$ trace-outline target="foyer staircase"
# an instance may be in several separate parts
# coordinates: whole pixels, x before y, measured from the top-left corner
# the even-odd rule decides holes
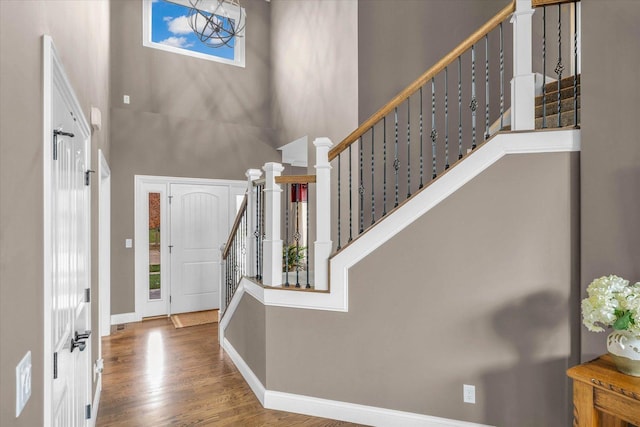
[[[560,91],[558,89],[558,82],[547,83],[544,88],[543,95],[537,96],[535,100],[535,128],[538,129],[570,127],[578,127],[580,123],[580,75],[576,75],[574,83],[574,76],[567,77],[560,80]],[[560,101],[558,101],[558,91],[560,94]]]
[[[527,123],[514,129],[531,129],[530,116],[514,121],[507,84],[511,77],[508,70],[519,68],[507,62],[503,42],[512,37],[522,46],[531,45],[531,34],[511,33],[509,23],[516,19],[531,19],[529,14],[516,14],[516,1],[504,8],[361,124],[358,128],[336,145],[324,137],[316,146],[316,175],[281,176],[282,164],[266,163],[262,170],[252,169],[246,172],[249,179],[247,197],[238,215],[223,254],[224,261],[225,305],[229,304],[241,279],[250,276],[261,286],[335,294],[335,287],[329,288],[329,258],[333,265],[342,252],[375,228],[390,215],[398,212],[433,184],[437,183],[490,140],[512,130],[510,123]],[[547,83],[540,90],[526,85],[532,80],[512,78],[512,89],[525,87],[527,103],[532,102],[534,90],[542,95],[535,97],[535,129],[578,128],[580,123],[580,74]],[[536,0],[534,7],[554,10],[571,7],[571,0]],[[577,18],[574,14],[574,29],[564,37],[576,41]],[[309,226],[309,210],[316,216],[315,230]],[[544,65],[541,74],[548,80],[552,72]],[[533,42],[537,45],[552,44],[544,37]],[[554,59],[558,71],[563,69],[561,58]],[[307,243],[306,236],[315,235],[315,243]],[[578,63],[578,49],[573,49],[574,63]],[[529,69],[522,76],[532,73],[531,61],[527,59]],[[298,209],[302,201],[305,207],[304,214]],[[329,213],[328,206],[337,207],[336,211]],[[308,191],[316,196],[307,200]]]

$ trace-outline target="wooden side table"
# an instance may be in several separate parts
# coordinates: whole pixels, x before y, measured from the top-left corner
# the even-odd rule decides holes
[[[630,427],[634,425],[640,427],[640,377],[635,377],[623,374],[616,370],[614,363],[609,355],[604,355],[596,359],[568,369],[567,375],[573,379],[574,427]]]

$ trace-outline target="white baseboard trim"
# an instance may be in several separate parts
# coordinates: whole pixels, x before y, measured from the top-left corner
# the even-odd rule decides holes
[[[96,423],[99,406],[101,394],[102,384],[102,374],[100,374],[96,385],[96,389],[92,405],[91,412],[91,417],[88,421],[88,427],[95,427]]]
[[[129,313],[124,313],[111,315],[111,325],[125,324],[128,323],[139,322],[143,318],[134,312]]]
[[[425,415],[375,407],[293,394],[266,390],[264,408],[285,411],[367,425],[378,426],[429,427],[486,427],[485,425]]]
[[[432,427],[486,427],[485,425],[407,412],[319,398],[276,391],[266,390],[264,386],[228,340],[224,338],[223,347],[264,408],[302,414],[312,416],[374,426]]]
[[[262,405],[265,408],[265,387],[253,372],[240,355],[226,338],[223,340],[223,348],[227,353],[231,359]]]

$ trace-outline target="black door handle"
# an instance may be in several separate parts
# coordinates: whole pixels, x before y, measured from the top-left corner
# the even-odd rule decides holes
[[[85,332],[81,334],[80,335],[77,331],[74,333],[74,337],[71,338],[71,342],[70,351],[73,352],[75,348],[77,348],[81,351],[84,351],[86,347],[86,343],[85,340],[89,338],[91,332],[90,330]]]

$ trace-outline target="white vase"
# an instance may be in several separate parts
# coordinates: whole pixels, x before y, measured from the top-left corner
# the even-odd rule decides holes
[[[640,377],[640,337],[625,330],[615,330],[607,337],[607,348],[613,359],[619,371],[629,375]]]

